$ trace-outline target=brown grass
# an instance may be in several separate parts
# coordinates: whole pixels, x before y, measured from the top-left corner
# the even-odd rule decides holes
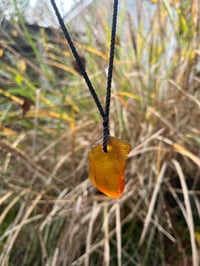
[[[0,265],[124,265],[199,265],[200,205],[200,118],[199,39],[199,15],[197,11],[197,1],[179,1],[175,4],[167,5],[168,1],[161,1],[151,14],[145,11],[143,2],[137,5],[138,25],[134,25],[133,20],[121,11],[118,28],[125,24],[127,29],[119,35],[120,43],[117,47],[114,74],[110,124],[111,134],[128,141],[133,147],[127,162],[125,191],[119,199],[112,200],[97,192],[88,179],[88,168],[87,155],[93,144],[102,137],[101,122],[91,98],[83,81],[73,67],[71,56],[66,45],[59,41],[63,36],[52,39],[43,34],[43,53],[33,49],[34,57],[28,57],[17,51],[13,52],[10,42],[16,42],[12,35],[9,40],[3,37],[2,47],[4,55],[2,62],[0,87],[1,105],[0,176]],[[85,58],[89,74],[102,101],[104,100],[105,76],[108,55],[107,38],[110,29],[107,23],[108,14],[105,10],[97,14],[100,29],[106,35],[100,40],[95,38],[95,24],[91,25],[84,40],[75,40]],[[27,35],[16,25],[18,32],[30,46],[36,43],[32,35]],[[32,100],[30,108],[23,117],[22,101],[27,98]],[[13,60],[23,59],[23,64],[16,66]],[[175,50],[170,45],[171,39],[176,41]],[[145,18],[150,26],[147,30],[143,24]]]

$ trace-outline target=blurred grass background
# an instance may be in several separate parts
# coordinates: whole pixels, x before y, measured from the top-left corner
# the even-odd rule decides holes
[[[49,29],[26,24],[16,3],[14,1],[18,20],[2,20],[0,35],[0,135],[0,265],[154,265],[199,265],[200,247],[200,79],[200,28],[199,1],[152,1],[154,6],[151,12],[144,12],[145,1],[138,1],[136,7],[136,20],[125,8],[121,8],[119,16],[114,70],[110,125],[111,134],[129,142],[133,147],[127,162],[125,191],[119,199],[112,200],[97,192],[88,179],[87,155],[93,144],[102,137],[102,122],[86,86],[80,75],[64,38],[57,29]],[[84,36],[71,30],[72,36],[85,64],[94,86],[102,102],[105,100],[106,70],[108,64],[110,32],[110,10],[106,6],[95,10],[96,23],[92,23],[83,15],[88,30]]]

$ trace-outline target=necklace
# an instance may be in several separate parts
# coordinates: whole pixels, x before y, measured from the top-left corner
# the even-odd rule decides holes
[[[89,78],[85,68],[76,49],[69,33],[66,27],[55,2],[55,0],[50,0],[61,28],[70,48],[73,55],[79,67],[81,73],[94,100],[98,110],[102,118],[103,130],[103,139],[102,143],[97,143],[91,150],[88,155],[89,163],[89,178],[95,187],[100,191],[106,195],[112,198],[116,198],[120,196],[124,189],[124,176],[127,156],[131,149],[131,145],[126,142],[118,139],[114,137],[110,136],[109,129],[110,100],[111,96],[111,92],[112,78],[114,58],[115,42],[116,30],[117,22],[118,0],[114,0],[113,7],[112,27],[110,47],[110,52],[108,72],[107,82],[106,95],[105,107],[103,108],[101,104],[94,88]]]

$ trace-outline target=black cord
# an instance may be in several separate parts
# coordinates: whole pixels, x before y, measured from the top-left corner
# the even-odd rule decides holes
[[[118,4],[118,0],[114,0],[113,12],[112,23],[112,29],[110,45],[110,54],[108,72],[107,84],[106,93],[106,98],[104,115],[103,120],[103,129],[104,127],[103,134],[103,148],[104,152],[107,152],[107,144],[109,133],[109,117],[110,109],[111,89],[112,81],[113,65],[114,61],[115,41],[116,34],[117,18],[117,14]]]
[[[62,18],[56,5],[55,0],[51,0],[51,3],[53,7],[58,20],[64,35],[70,47],[72,53],[80,69],[80,71],[86,83],[95,102],[101,116],[102,116],[103,122],[103,151],[107,153],[107,145],[109,133],[109,118],[110,108],[111,88],[112,82],[113,64],[114,60],[115,40],[116,32],[117,18],[118,0],[114,0],[113,14],[112,21],[112,31],[111,35],[110,54],[108,72],[106,94],[105,111],[104,111],[94,88],[89,78],[84,66],[81,61],[80,57],[75,47],[68,31],[64,23]]]

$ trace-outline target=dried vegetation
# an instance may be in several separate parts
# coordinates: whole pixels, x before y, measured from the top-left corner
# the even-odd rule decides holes
[[[91,147],[102,135],[101,121],[91,97],[80,75],[62,35],[56,31],[27,26],[18,11],[19,22],[9,21],[7,25],[11,31],[5,31],[3,23],[1,29],[0,60],[0,115],[1,119],[0,158],[0,265],[75,265],[190,265],[199,266],[200,228],[200,108],[199,28],[200,22],[198,1],[174,1],[162,0],[147,10],[147,1],[138,1],[134,17],[122,7],[119,18],[117,46],[114,73],[110,127],[112,135],[131,142],[132,148],[127,164],[125,192],[118,200],[112,200],[98,193],[92,186],[88,178],[87,154]],[[104,101],[109,45],[109,14],[104,8],[96,10],[98,25],[88,20],[88,16],[82,17],[88,27],[84,38],[71,32],[85,63],[93,83],[102,101]]]

